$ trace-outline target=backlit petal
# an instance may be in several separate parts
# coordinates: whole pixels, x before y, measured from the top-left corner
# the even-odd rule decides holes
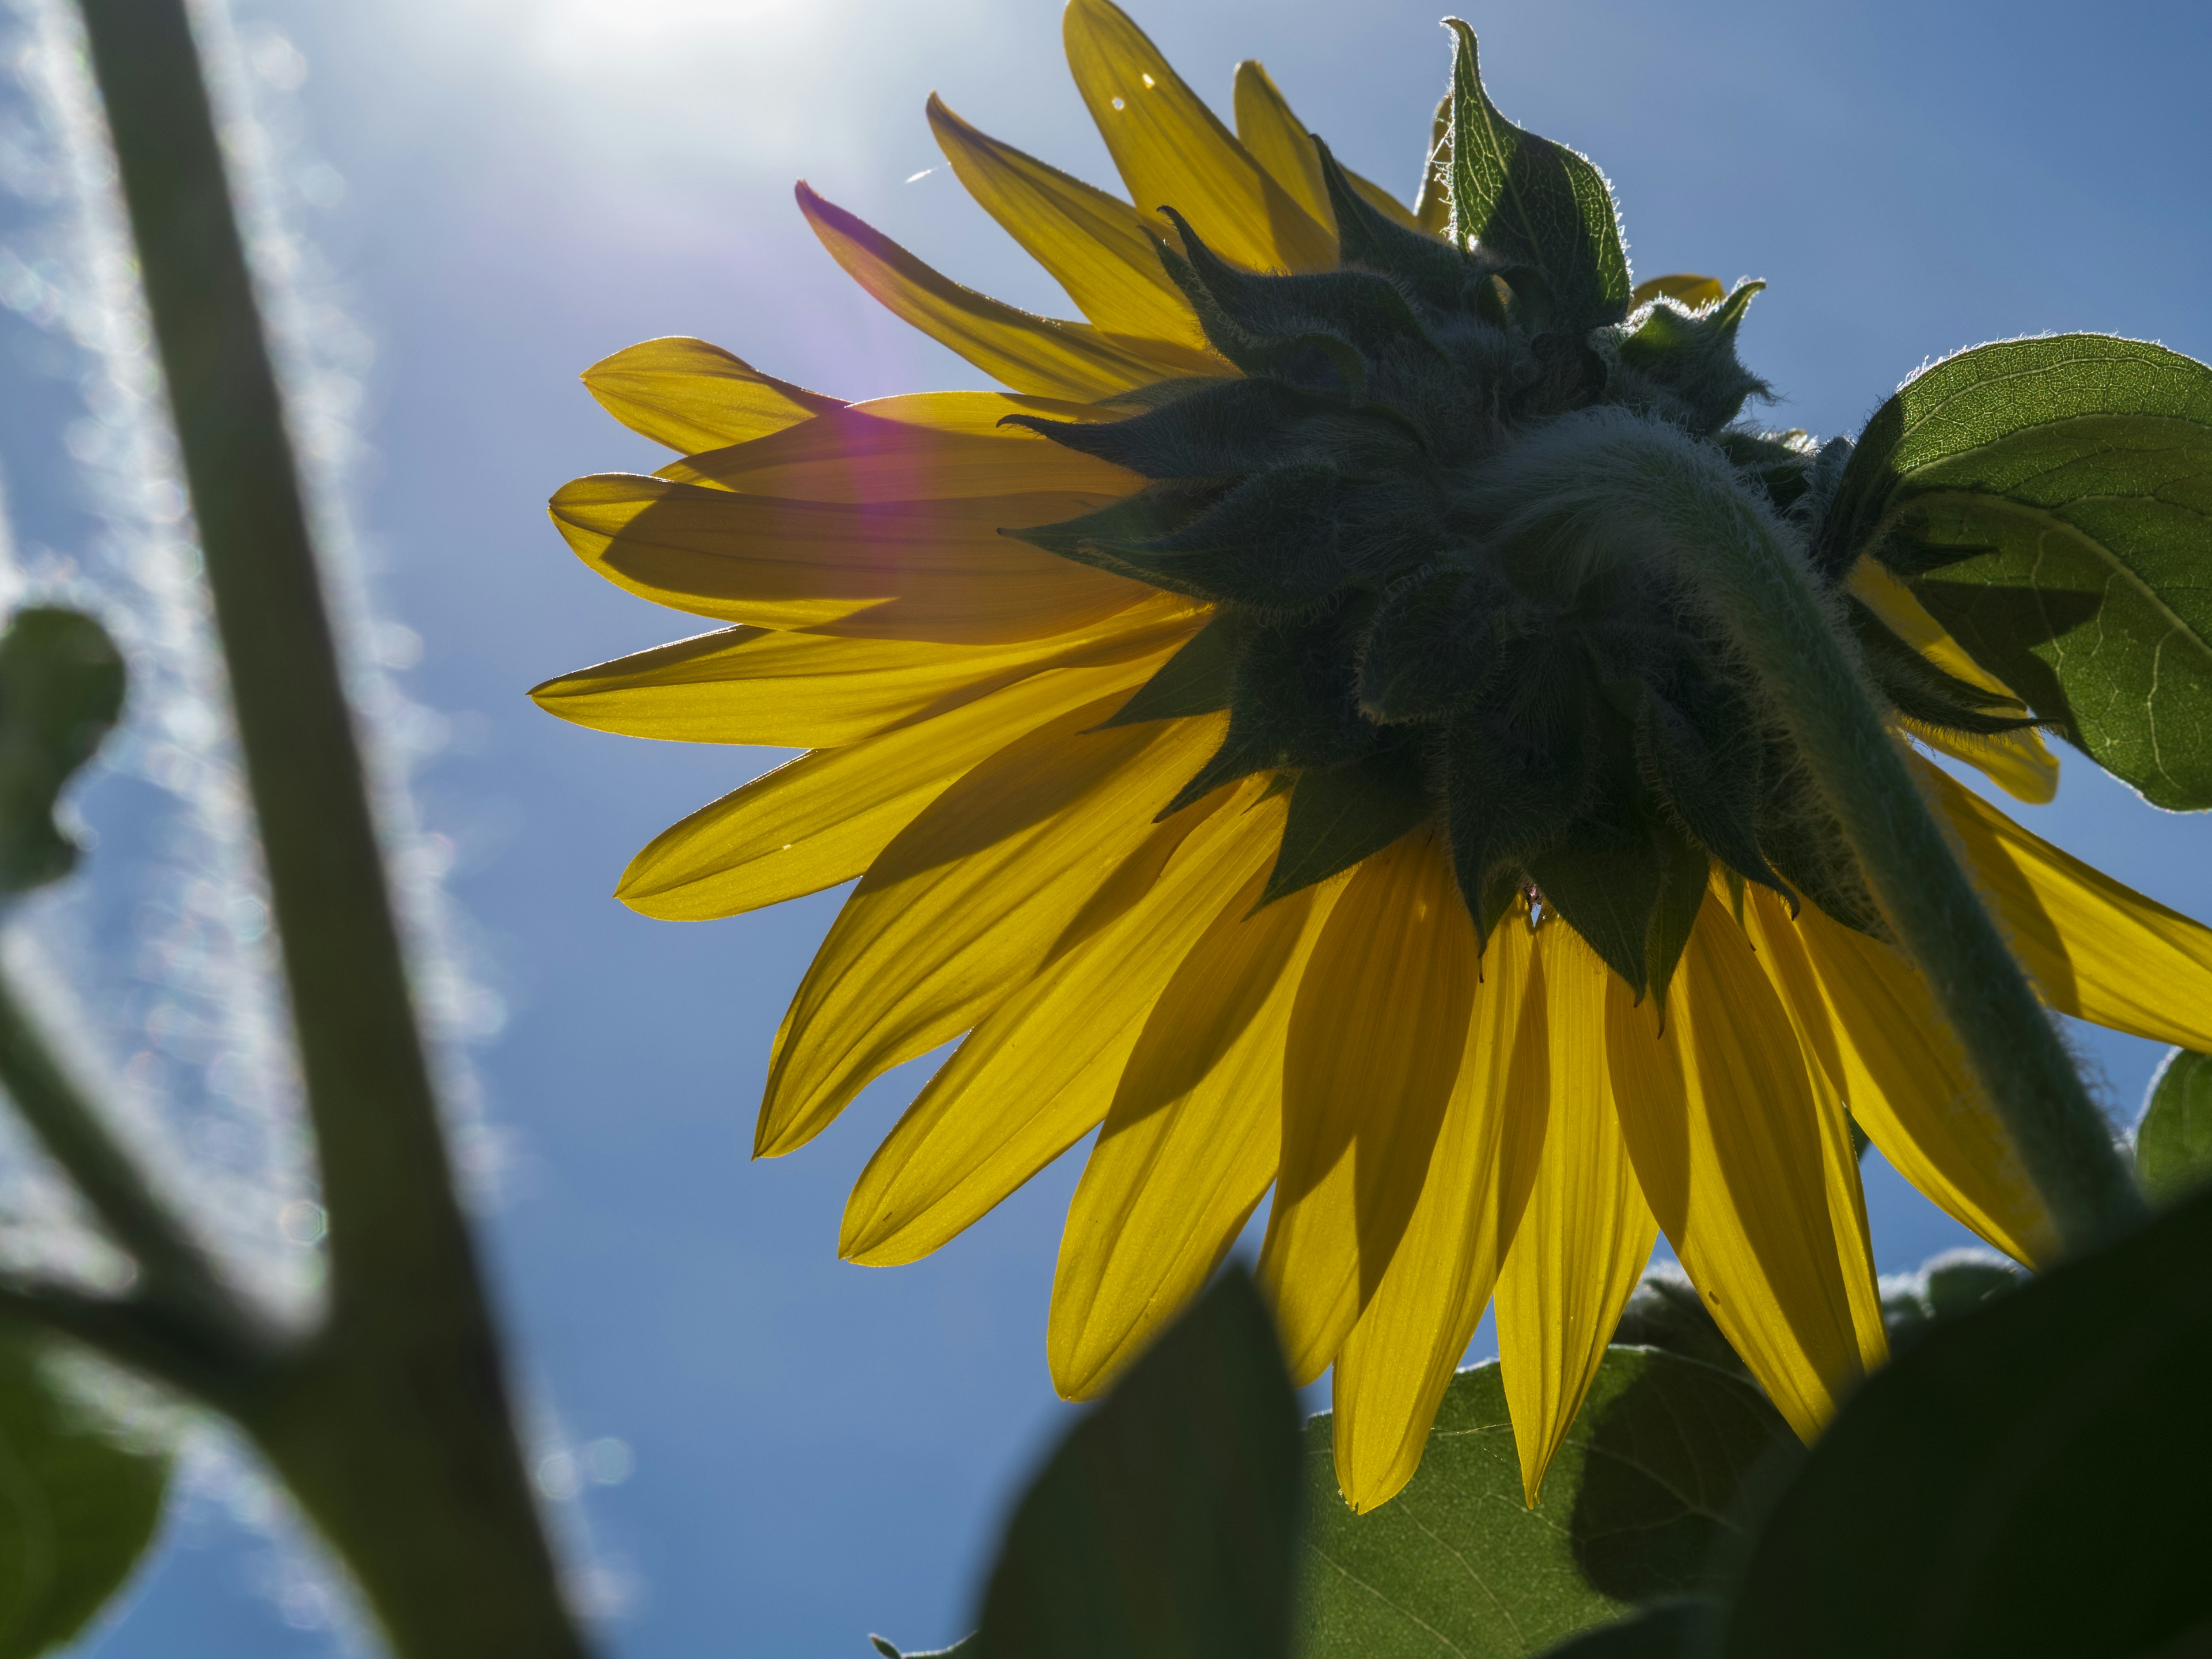
[[[1840,1082],[1856,1121],[1886,1158],[1917,1188],[1996,1248],[2031,1266],[2052,1259],[2057,1241],[2051,1220],[1999,1117],[1968,1073],[1955,1037],[1936,1013],[1933,992],[1912,966],[1894,951],[1806,906],[1794,929],[1832,1016],[1842,1071]]]
[[[907,394],[853,404],[754,441],[692,455],[660,469],[655,476],[675,482],[702,483],[750,495],[779,495],[822,501],[892,501],[1066,491],[1111,500],[1142,487],[1141,477],[1052,441],[1029,429],[998,424],[1006,416],[1030,413],[1059,421],[1095,421],[1104,413],[1091,405],[985,391]]]
[[[1188,951],[1272,860],[1284,820],[1281,800],[1258,802],[1265,784],[1255,780],[1180,813],[1202,820],[1187,829],[1164,823],[1152,835],[1170,848],[1157,866],[1139,857],[1152,879],[1121,913],[1021,987],[977,1027],[933,1078],[867,1164],[846,1206],[839,1253],[872,1266],[908,1262],[932,1252],[988,1211],[1103,1118],[1148,1015]]]
[[[633,345],[592,366],[581,377],[588,391],[615,417],[637,433],[684,453],[712,449],[757,438],[843,405],[842,402],[762,374],[718,346],[687,337],[669,337]]]
[[[1262,65],[1257,60],[1244,60],[1237,69],[1233,105],[1237,139],[1278,184],[1318,223],[1334,234],[1335,220],[1320,163],[1319,152],[1306,125],[1299,120]],[[1381,186],[1346,168],[1344,176],[1362,198],[1393,221],[1409,229],[1422,229],[1412,211]]]
[[[1443,1395],[1478,1324],[1535,1178],[1547,1121],[1551,1054],[1542,988],[1531,982],[1535,946],[1529,929],[1517,915],[1493,930],[1484,954],[1462,1061],[1413,1220],[1388,1273],[1336,1358],[1333,1382],[1335,1469],[1340,1490],[1355,1511],[1369,1511],[1396,1495],[1417,1468]]]
[[[1990,804],[1923,761],[1914,764],[1958,837],[1970,870],[1989,898],[2016,955],[2049,1006],[2111,1028],[2196,1050],[2212,1049],[2212,930],[2124,885],[2032,834]]]
[[[1150,602],[1116,614],[1092,629],[995,647],[960,647],[934,642],[865,639],[740,627],[694,637],[561,677],[534,688],[529,695],[547,712],[589,728],[653,739],[817,749],[851,744],[901,724],[931,717],[1052,666],[1113,663],[1152,655],[1187,638],[1202,621],[1187,605]]]
[[[1072,0],[1063,17],[1063,33],[1071,71],[1138,210],[1150,215],[1164,205],[1181,211],[1208,246],[1226,258],[1255,270],[1316,270],[1332,267],[1338,259],[1334,237],[1272,178],[1187,85],[1131,20],[1109,0]]]
[[[967,773],[886,847],[846,903],[810,968],[778,1032],[756,1144],[757,1155],[787,1153],[819,1132],[872,1078],[975,1025],[1046,961],[1060,933],[1153,830],[1152,817],[1218,744],[1225,723],[1220,717],[1091,731],[1121,700],[1116,695],[1036,729]]]
[[[550,512],[577,556],[619,586],[676,610],[779,629],[811,629],[853,636],[983,644],[1042,637],[1092,625],[1150,597],[1144,585],[1064,560],[998,532],[1003,527],[1049,523],[1105,503],[1103,499],[1066,495],[1001,495],[954,501],[860,504],[781,500],[628,475],[601,475],[572,481],[552,497]]]
[[[1477,973],[1474,934],[1436,831],[1423,828],[1360,865],[1329,916],[1300,985],[1285,1051],[1282,1163],[1257,1277],[1273,1304],[1291,1372],[1302,1385],[1325,1369],[1384,1275],[1418,1201],[1442,1119],[1461,1067]]]
[[[1262,871],[1223,909],[1181,963],[1146,1020],[1070,1208],[1054,1280],[1048,1352],[1055,1386],[1065,1397],[1085,1398],[1104,1388],[1205,1284],[1275,1176],[1279,1148],[1283,1051],[1299,977],[1342,881],[1304,890],[1253,913],[1266,878]]]
[[[1621,1126],[1645,1197],[1718,1325],[1795,1430],[1809,1440],[1864,1370],[1850,1291],[1831,1218],[1820,1126],[1805,1060],[1781,1004],[1723,905],[1705,904],[1682,958],[1662,1032],[1650,1002],[1638,1008],[1618,978],[1608,982],[1607,1056]]]
[[[1582,1405],[1626,1302],[1651,1254],[1658,1227],[1638,1184],[1608,1091],[1605,1040],[1606,987],[1614,975],[1572,929],[1553,922],[1536,935],[1536,976],[1545,1004],[1549,1055],[1548,1103],[1527,1103],[1547,1115],[1535,1177],[1515,1230],[1496,1289],[1498,1342],[1504,1382],[1529,1507],[1535,1506],[1545,1472]]]
[[[617,889],[617,897],[641,914],[665,920],[696,921],[736,915],[823,889],[860,875],[888,844],[963,773],[1036,727],[1141,683],[1163,660],[1158,654],[1101,666],[1048,670],[940,714],[846,747],[820,750],[781,765],[665,830],[634,858]]]
[[[978,131],[953,113],[933,94],[927,112],[939,144],[971,196],[1052,276],[1095,326],[1109,334],[1141,337],[1181,348],[1192,355],[1192,373],[1231,374],[1229,366],[1212,353],[1188,301],[1166,273],[1154,239],[1160,223],[1136,208]]]
[[[798,188],[799,204],[826,249],[853,279],[888,309],[1017,392],[1082,401],[1103,398],[1188,370],[1182,349],[1165,346],[1161,356],[1146,353],[1141,341],[1110,337],[1087,325],[1043,318],[1002,303],[949,280],[851,214],[827,202],[802,183]]]

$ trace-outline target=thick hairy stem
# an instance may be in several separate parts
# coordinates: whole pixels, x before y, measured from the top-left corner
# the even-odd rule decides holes
[[[514,1439],[498,1345],[469,1232],[456,1198],[293,461],[184,0],[82,0],[91,60],[106,110],[198,528],[266,865],[328,1213],[331,1291],[329,1327],[240,1417],[356,1574],[396,1650],[416,1659],[489,1654],[562,1659],[581,1653]]]
[[[1883,915],[1926,977],[1961,1043],[1972,1070],[2002,1116],[2069,1254],[2102,1243],[2142,1218],[2144,1207],[2102,1115],[1912,777],[1823,594],[1794,541],[1716,454],[1652,423],[1624,418],[1589,425],[1600,441],[1578,458],[1568,512],[1601,514],[1611,526],[1642,526],[1648,544],[1665,547],[1765,687],[1841,825]]]

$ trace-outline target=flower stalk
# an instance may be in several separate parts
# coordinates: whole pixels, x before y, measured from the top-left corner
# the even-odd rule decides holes
[[[1877,905],[1927,980],[1961,1043],[1970,1068],[2001,1115],[2069,1255],[2081,1255],[2130,1229],[2146,1216],[2143,1201],[2059,1036],[1914,781],[1798,544],[1720,459],[1656,426],[1612,424],[1612,441],[1584,452],[1570,490],[1620,528],[1636,527],[1649,544],[1665,547],[1765,689],[1841,825]]]

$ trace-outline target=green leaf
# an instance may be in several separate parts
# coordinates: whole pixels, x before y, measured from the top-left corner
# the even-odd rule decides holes
[[[1280,847],[1261,901],[1264,904],[1323,881],[1395,842],[1432,815],[1434,805],[1423,787],[1419,752],[1403,744],[1338,768],[1303,771],[1292,789]]]
[[[1632,288],[1612,191],[1600,171],[1583,155],[1512,125],[1498,112],[1481,82],[1475,34],[1465,22],[1447,19],[1457,39],[1451,99],[1453,236],[1462,248],[1478,240],[1507,265],[1528,264],[1541,270],[1566,320],[1584,328],[1618,319],[1626,313]]]
[[[1926,1333],[1850,1398],[1772,1509],[1741,1567],[1721,1651],[1729,1659],[2052,1659],[2201,1652],[2174,1639],[2192,1629],[2211,1635],[2212,1436],[2203,1432],[2206,1377],[2212,1365],[2212,1194],[2171,1210],[2117,1246],[2069,1263]]]
[[[1448,1389],[1419,1470],[1397,1498],[1365,1516],[1352,1516],[1335,1493],[1328,1417],[1316,1419],[1307,1432],[1308,1484],[1312,1503],[1300,1612],[1301,1653],[1313,1659],[1492,1659],[1530,1654],[1647,1601],[1707,1589],[1706,1560],[1754,1466],[1766,1457],[1795,1458],[1796,1441],[1750,1382],[1667,1352],[1613,1346],[1547,1476],[1540,1507],[1528,1510],[1498,1367],[1494,1362],[1460,1372]]]
[[[125,671],[120,656],[98,622],[79,612],[52,607],[31,607],[17,611],[0,643],[0,894],[19,893],[59,878],[73,869],[80,849],[54,825],[53,811],[59,793],[76,771],[89,759],[119,716],[125,696]]]
[[[976,1644],[980,1652],[1008,1659],[1279,1659],[1287,1655],[1300,1481],[1297,1405],[1270,1319],[1246,1273],[1232,1267],[1132,1368],[1062,1441],[1016,1507],[986,1591]]]
[[[1686,1659],[1708,1645],[1720,1617],[1720,1603],[1707,1598],[1687,1598],[1656,1604],[1624,1620],[1600,1626],[1547,1650],[1542,1659]]]
[[[2155,1200],[2170,1200],[2212,1179],[2212,1055],[2177,1048],[2168,1054],[2151,1084],[2136,1133],[2136,1155],[2138,1174],[2145,1188]]]
[[[1820,563],[1840,570],[1856,552],[1872,552],[1914,581],[1914,592],[1968,652],[2094,758],[2160,805],[2180,811],[2212,807],[2212,368],[2153,343],[2075,334],[1982,346],[1945,361],[1909,383],[1875,414],[1853,454],[1820,534]]]
[[[168,1471],[166,1457],[123,1446],[47,1378],[42,1351],[17,1339],[0,1337],[0,1659],[26,1659],[57,1648],[75,1637],[122,1584],[149,1543],[160,1516]]]

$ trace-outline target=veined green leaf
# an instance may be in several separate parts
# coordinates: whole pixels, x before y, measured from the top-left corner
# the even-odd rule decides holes
[[[2212,1437],[2198,1431],[2212,1343],[2212,1194],[2189,1200],[2118,1245],[2063,1266],[1922,1335],[1849,1401],[1766,1517],[1739,1572],[1721,1652],[1729,1659],[2062,1659],[2200,1653],[2212,1625],[2205,1562],[2212,1558]]]
[[[1059,1444],[1015,1510],[987,1589],[974,1651],[1001,1659],[1286,1659],[1300,1477],[1296,1402],[1270,1318],[1246,1273],[1232,1267],[1169,1329]]]
[[[1595,1627],[1546,1651],[1541,1659],[1691,1659],[1701,1653],[1718,1624],[1721,1610],[1718,1602],[1705,1598],[1684,1598],[1654,1605],[1625,1620]]]
[[[1632,292],[1629,269],[1611,190],[1596,167],[1574,151],[1512,125],[1498,112],[1481,82],[1475,35],[1466,22],[1447,20],[1458,39],[1450,101],[1452,235],[1462,248],[1478,240],[1508,264],[1534,265],[1543,271],[1567,320],[1584,328],[1618,319],[1627,313]]]
[[[2212,1180],[2212,1055],[2177,1048],[2170,1053],[2152,1083],[2136,1133],[2136,1160],[2142,1183],[2154,1199],[2169,1200]]]
[[[1352,1516],[1335,1492],[1329,1417],[1316,1418],[1306,1433],[1310,1507],[1300,1608],[1300,1653],[1312,1659],[1498,1659],[1530,1654],[1649,1601],[1708,1589],[1707,1559],[1756,1463],[1796,1456],[1796,1440],[1750,1382],[1666,1352],[1617,1346],[1608,1350],[1587,1401],[1547,1474],[1541,1504],[1528,1510],[1498,1367],[1494,1362],[1460,1372],[1448,1389],[1419,1470],[1397,1498],[1365,1516]]]
[[[47,1377],[40,1349],[11,1338],[0,1340],[0,1659],[31,1659],[70,1642],[118,1589],[149,1545],[160,1516],[167,1474],[166,1457],[126,1447],[91,1419],[87,1408],[61,1394]]]
[[[1820,535],[1823,564],[1870,552],[1912,581],[1915,592],[1973,658],[2105,767],[2160,805],[2181,811],[2212,807],[2212,368],[2153,343],[2075,334],[1997,343],[1960,353],[1913,380],[1875,414],[1853,454]]]

